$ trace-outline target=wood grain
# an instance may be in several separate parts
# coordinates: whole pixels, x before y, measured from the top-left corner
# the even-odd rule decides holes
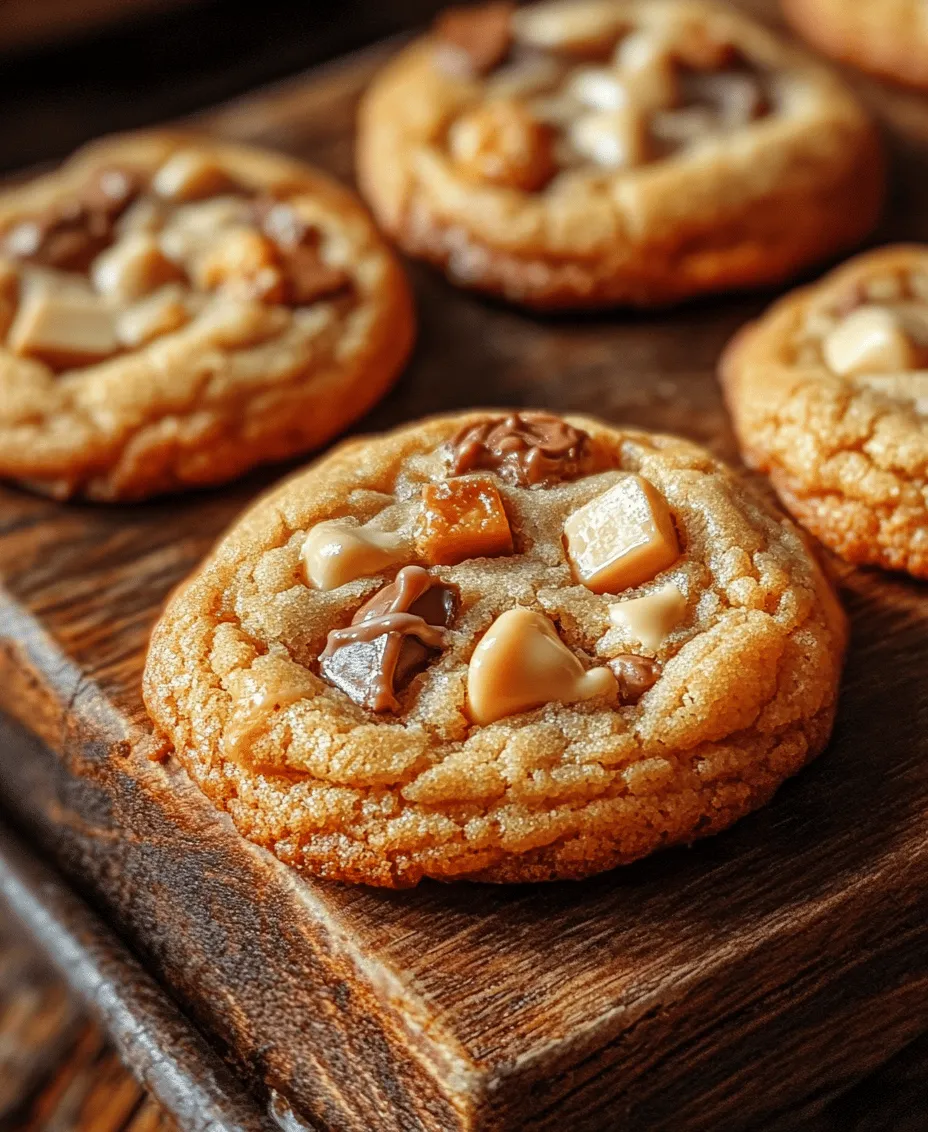
[[[194,566],[218,534],[271,474],[216,492],[129,509],[63,508],[10,489],[0,494],[0,704],[45,740],[25,758],[0,758],[0,790],[10,811],[139,952],[153,971],[254,1080],[274,1086],[327,1129],[400,1129],[736,1129],[784,1119],[802,1102],[810,1113],[928,1029],[928,719],[923,676],[928,655],[928,595],[924,586],[870,572],[844,570],[844,592],[855,632],[835,738],[827,754],[760,812],[723,837],[581,884],[507,890],[427,884],[410,893],[381,893],[302,880],[241,839],[209,808],[173,763],[157,764],[138,689],[147,633],[168,591]],[[414,270],[423,333],[410,372],[364,427],[381,428],[419,414],[473,404],[542,405],[685,434],[731,460],[736,455],[712,370],[721,346],[770,296],[735,297],[658,315],[536,319],[455,291],[426,270]],[[350,176],[353,105],[382,55],[374,52],[213,114],[206,123],[227,136],[276,146]],[[863,86],[891,130],[898,186],[882,237],[923,238],[928,221],[928,106],[923,100]]]

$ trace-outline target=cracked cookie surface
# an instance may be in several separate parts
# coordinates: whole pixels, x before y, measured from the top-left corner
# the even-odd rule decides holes
[[[928,88],[928,10],[922,0],[781,0],[783,12],[795,28],[818,49],[835,58],[882,77],[920,88]]]
[[[317,171],[280,155],[188,135],[153,132],[104,140],[82,150],[56,172],[0,194],[0,475],[61,498],[78,495],[104,500],[134,499],[229,479],[259,463],[286,458],[326,442],[375,403],[393,383],[411,347],[415,324],[407,283],[393,255],[354,195]]]
[[[665,304],[713,291],[782,281],[804,266],[856,243],[876,222],[883,191],[883,161],[877,136],[865,113],[841,81],[746,17],[704,0],[554,0],[518,8],[502,3],[445,14],[430,34],[402,51],[375,80],[361,105],[357,156],[359,181],[381,224],[410,253],[440,265],[453,281],[539,308]]]
[[[240,520],[168,606],[152,636],[144,684],[148,712],[196,783],[244,834],[291,865],[330,878],[400,888],[426,877],[517,882],[582,877],[723,829],[760,804],[825,746],[832,726],[846,632],[841,606],[796,528],[766,505],[743,480],[703,450],[680,439],[612,428],[593,419],[474,413],[427,420],[385,435],[349,442],[263,498]],[[448,492],[478,507],[480,522],[459,524],[462,559],[435,564],[431,539],[416,538],[423,507],[458,524],[460,509],[448,511]],[[570,560],[583,553],[611,555],[611,576],[621,588],[597,593],[579,581]],[[341,576],[306,573],[322,545],[344,551]],[[512,452],[523,451],[523,467],[543,444],[545,479],[534,483],[513,469]],[[495,540],[486,557],[482,515],[501,523],[500,503],[512,541]],[[482,443],[478,470],[458,476],[454,458]],[[609,509],[610,491],[628,484],[626,512]],[[393,556],[385,562],[356,554],[360,543]],[[639,552],[646,543],[664,550],[647,565]],[[502,420],[509,435],[491,451]],[[492,479],[494,493],[468,489]]]
[[[786,296],[756,323],[743,330],[728,348],[721,367],[723,385],[745,460],[768,475],[788,510],[819,538],[848,560],[928,577],[928,249],[916,245],[882,249],[856,258],[815,284]]]

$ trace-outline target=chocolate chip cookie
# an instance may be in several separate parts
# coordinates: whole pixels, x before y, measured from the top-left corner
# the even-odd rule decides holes
[[[408,353],[414,333],[411,299],[400,267],[357,200],[322,174],[279,155],[185,135],[150,133],[107,140],[84,149],[56,172],[0,195],[0,475],[59,497],[81,495],[100,500],[125,500],[227,480],[259,462],[281,459],[324,443],[377,401],[395,379]]]
[[[879,142],[865,113],[839,80],[733,9],[698,0],[554,0],[518,8],[505,3],[450,11],[440,18],[431,34],[402,51],[376,79],[361,107],[357,157],[361,187],[382,224],[408,252],[442,266],[452,280],[536,308],[664,304],[719,290],[781,281],[807,265],[854,244],[873,226],[880,208],[885,177]]]
[[[823,542],[852,562],[872,564],[928,578],[928,247],[892,247],[857,257],[818,283],[787,296],[734,340],[722,362],[722,380],[746,461],[768,474],[788,510]]]
[[[292,865],[329,878],[394,887],[414,885],[422,878],[531,881],[581,877],[720,830],[768,799],[779,784],[823,749],[832,725],[847,628],[837,599],[798,531],[706,452],[683,440],[613,428],[591,419],[537,413],[472,413],[422,422],[342,447],[257,502],[170,603],[153,634],[145,675],[145,699],[152,719],[201,789],[231,816],[241,832]]]
[[[792,25],[811,43],[830,56],[882,77],[920,88],[928,88],[928,9],[922,0],[781,0],[783,12]]]

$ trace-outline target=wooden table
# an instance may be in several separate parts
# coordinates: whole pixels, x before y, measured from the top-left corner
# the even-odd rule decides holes
[[[24,759],[13,744],[0,753],[0,794],[15,821],[89,899],[223,1053],[232,1057],[255,1098],[272,1085],[324,1125],[345,1129],[622,1128],[795,1127],[827,1110],[827,1102],[928,1032],[928,754],[923,673],[928,655],[928,597],[923,586],[865,571],[844,570],[844,595],[854,621],[854,640],[835,740],[827,754],[761,811],[721,838],[583,884],[512,890],[424,885],[412,893],[389,894],[303,881],[242,840],[213,813],[175,765],[149,762],[152,741],[137,689],[147,632],[163,598],[237,512],[276,473],[262,473],[221,491],[133,508],[61,507],[10,489],[0,494],[0,704],[42,739]],[[410,372],[364,427],[383,427],[422,413],[480,402],[583,410],[628,423],[684,433],[731,459],[737,458],[713,376],[714,359],[730,334],[770,296],[730,298],[660,315],[538,319],[454,291],[431,273],[414,270],[423,334]],[[350,176],[353,104],[383,54],[374,52],[210,115],[206,124],[227,136],[277,146]],[[925,238],[928,107],[922,99],[860,84],[888,124],[897,165],[894,200],[881,238]],[[923,1057],[917,1046],[887,1071],[904,1077]],[[924,1097],[902,1090],[894,1100],[923,1118]]]

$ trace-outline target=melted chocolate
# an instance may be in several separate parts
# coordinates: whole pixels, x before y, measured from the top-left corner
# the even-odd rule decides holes
[[[107,167],[98,171],[76,198],[53,205],[38,215],[18,221],[3,235],[2,252],[14,258],[65,270],[83,271],[112,240],[114,223],[142,189],[141,179],[134,171],[118,167]]]
[[[573,479],[580,474],[588,458],[589,435],[554,414],[517,412],[467,427],[452,440],[451,464],[454,474],[460,475],[478,468],[491,470],[517,483],[527,486]]]
[[[661,665],[654,659],[633,654],[623,654],[607,662],[618,680],[619,696],[622,703],[636,703],[657,681],[661,673]]]
[[[409,566],[400,570],[395,581],[381,590],[358,610],[348,627],[331,631],[320,659],[322,675],[357,703],[379,712],[400,710],[395,691],[410,680],[444,644],[444,631],[454,618],[457,603],[455,593],[451,588],[433,579],[423,567]]]
[[[254,215],[264,234],[276,245],[284,273],[286,288],[286,302],[294,306],[307,305],[321,298],[335,295],[351,286],[351,276],[342,268],[326,263],[319,249],[320,231],[310,225],[287,203],[270,196],[260,196],[253,203]]]

